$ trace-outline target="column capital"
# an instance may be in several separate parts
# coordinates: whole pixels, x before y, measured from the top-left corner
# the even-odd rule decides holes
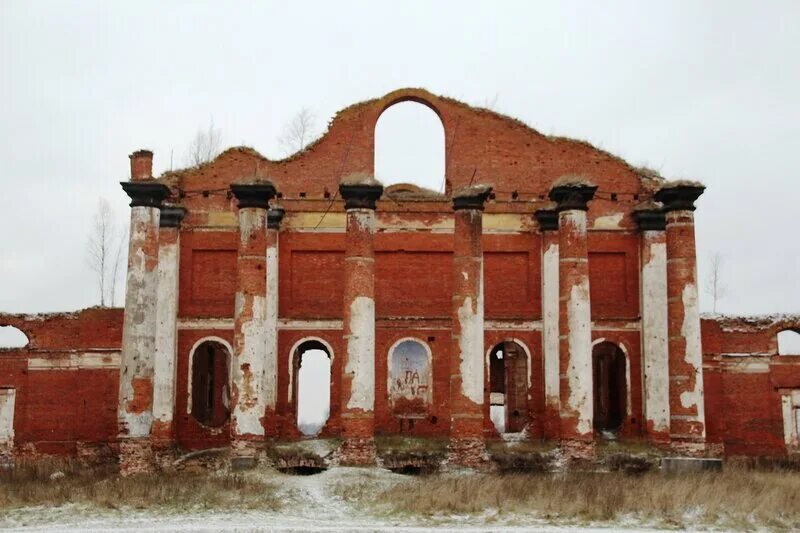
[[[554,209],[539,209],[535,211],[534,215],[539,225],[541,231],[557,231],[559,226],[558,221],[558,212]]]
[[[280,226],[285,214],[285,210],[282,206],[278,205],[274,205],[268,209],[267,214],[267,228],[273,230],[279,230]]]
[[[475,184],[460,188],[453,193],[452,197],[454,210],[471,209],[475,209],[483,211],[485,202],[493,190],[492,186],[484,184]]]
[[[160,228],[179,228],[186,212],[186,208],[179,206],[164,206],[161,208],[160,221]]]
[[[588,211],[588,202],[592,200],[598,187],[584,177],[571,175],[566,175],[558,179],[554,182],[549,194],[549,199],[557,203],[556,210],[558,212],[569,210],[577,210]]]
[[[230,187],[231,191],[238,201],[238,208],[256,208],[267,209],[269,200],[275,197],[277,192],[275,187],[269,180],[261,179],[256,179],[251,181],[242,181],[231,184]]]
[[[663,184],[655,194],[654,199],[663,203],[665,211],[694,211],[696,208],[694,203],[705,190],[705,186],[695,181],[677,180]]]
[[[639,204],[634,207],[632,215],[640,230],[641,231],[661,231],[665,230],[666,224],[666,219],[663,206],[660,202],[648,201]]]
[[[151,182],[142,182],[133,181],[129,182],[120,182],[121,186],[131,199],[130,207],[136,207],[140,206],[160,208],[163,201],[169,196],[170,192],[169,188],[165,185],[161,183]]]
[[[373,177],[369,175],[356,174],[342,179],[339,185],[339,193],[345,202],[345,209],[353,209],[362,208],[376,210],[376,203],[383,193],[383,185]]]

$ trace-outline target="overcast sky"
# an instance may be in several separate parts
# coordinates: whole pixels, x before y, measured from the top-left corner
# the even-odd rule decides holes
[[[128,178],[128,153],[142,147],[154,150],[156,171],[181,166],[186,146],[197,130],[213,119],[227,145],[249,144],[270,157],[282,156],[277,139],[285,122],[303,106],[312,109],[322,127],[339,108],[406,86],[419,86],[517,117],[543,132],[582,138],[638,164],[652,166],[668,177],[697,179],[709,186],[696,211],[701,281],[711,252],[724,254],[723,277],[729,292],[717,307],[724,313],[800,312],[800,2],[463,2],[180,2],[24,2],[0,1],[0,310],[12,312],[71,310],[98,302],[93,277],[84,259],[87,235],[99,197],[108,198],[122,224],[127,224],[127,201],[117,182]],[[421,109],[404,115],[398,107],[379,129],[379,142],[402,144],[403,134],[424,142],[442,135]],[[380,172],[396,177],[385,157]],[[702,293],[702,308],[710,309],[710,298]]]

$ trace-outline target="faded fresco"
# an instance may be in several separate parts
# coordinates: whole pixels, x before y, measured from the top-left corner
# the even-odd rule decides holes
[[[405,340],[398,344],[391,353],[390,400],[393,413],[398,416],[410,417],[425,416],[431,399],[430,364],[426,347],[419,342],[412,340]]]

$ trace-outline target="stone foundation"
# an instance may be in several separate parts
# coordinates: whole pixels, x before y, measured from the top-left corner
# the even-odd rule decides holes
[[[371,466],[376,464],[376,446],[373,438],[349,438],[344,441],[339,449],[336,453],[336,461],[338,465],[345,466]]]
[[[484,439],[479,438],[455,438],[450,441],[447,452],[447,456],[445,464],[449,466],[458,466],[482,469],[488,468],[489,464],[489,458]]]
[[[124,439],[120,441],[120,474],[124,476],[149,473],[153,472],[154,468],[154,460],[153,453],[149,439],[145,438],[139,438],[135,439]]]

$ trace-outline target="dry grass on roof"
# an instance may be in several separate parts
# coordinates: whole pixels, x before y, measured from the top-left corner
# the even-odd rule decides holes
[[[426,188],[410,184],[403,183],[390,186],[385,189],[382,198],[397,201],[446,201],[447,197],[445,194]]]
[[[343,177],[340,181],[340,185],[356,185],[379,186],[383,185],[372,175],[368,173],[354,173]]]
[[[587,186],[591,187],[595,185],[588,177],[580,174],[567,174],[560,177],[553,182],[553,187],[580,187]]]

